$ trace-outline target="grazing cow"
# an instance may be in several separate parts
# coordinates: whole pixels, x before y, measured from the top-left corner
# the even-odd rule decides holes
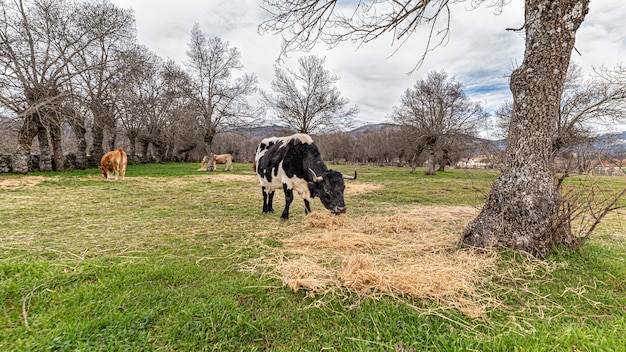
[[[226,171],[228,171],[229,167],[231,171],[233,170],[232,165],[232,155],[230,154],[214,154],[213,157],[213,162],[214,160],[213,167],[213,171],[216,171],[216,165],[219,164],[226,164],[225,172]]]
[[[281,222],[289,219],[289,208],[293,198],[293,189],[304,199],[306,214],[310,213],[310,201],[317,196],[325,207],[334,214],[340,214],[346,212],[347,208],[344,202],[343,193],[345,188],[343,179],[353,179],[357,177],[344,176],[337,171],[329,170],[325,164],[317,147],[309,135],[303,134],[296,134],[291,136],[278,138],[274,137],[263,139],[257,147],[254,163],[256,172],[259,178],[263,194],[263,213],[273,213],[273,198],[275,190],[280,187],[284,189],[286,205],[281,216]]]
[[[116,173],[115,180],[116,182],[121,173],[122,181],[125,177],[125,173],[127,165],[127,154],[120,147],[119,149],[111,151],[103,155],[99,168],[102,172],[103,176],[108,180],[112,179],[114,173]]]
[[[209,160],[208,156],[205,155],[202,160],[200,168],[197,169],[197,171],[207,171],[208,162]]]

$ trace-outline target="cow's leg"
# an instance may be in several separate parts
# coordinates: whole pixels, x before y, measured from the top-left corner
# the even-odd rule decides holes
[[[288,188],[287,184],[283,183],[283,187],[285,195],[285,207],[281,216],[281,222],[288,220],[289,216],[289,207],[293,200],[293,190]]]
[[[263,200],[263,214],[267,214],[272,213],[274,212],[273,207],[273,201],[274,191],[268,192],[267,188],[263,187],[262,186]]]
[[[309,214],[311,211],[310,206],[310,202],[306,199],[304,199],[305,209],[305,214]]]
[[[268,212],[270,213],[274,213],[273,204],[274,191],[271,191],[268,196]]]

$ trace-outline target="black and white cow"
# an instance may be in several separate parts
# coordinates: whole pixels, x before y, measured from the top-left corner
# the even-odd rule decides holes
[[[340,214],[346,212],[347,208],[344,202],[343,194],[345,186],[343,179],[356,179],[356,171],[354,177],[341,175],[338,171],[329,170],[324,162],[318,149],[309,135],[305,134],[297,134],[287,137],[272,137],[263,139],[256,149],[255,164],[255,170],[259,178],[263,193],[263,213],[273,213],[273,197],[276,189],[282,187],[284,191],[286,204],[280,220],[285,222],[289,217],[289,208],[293,198],[294,189],[304,200],[306,215],[310,212],[310,201],[317,196],[325,207],[334,214]]]

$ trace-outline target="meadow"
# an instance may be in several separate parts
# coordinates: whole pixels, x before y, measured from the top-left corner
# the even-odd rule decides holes
[[[285,198],[277,191],[274,215],[261,215],[262,193],[250,164],[234,163],[234,171],[197,172],[197,163],[129,165],[124,182],[104,181],[98,169],[0,176],[0,351],[275,351],[624,351],[626,347],[626,209],[612,213],[602,222],[588,242],[578,251],[559,249],[543,261],[506,250],[476,251],[456,246],[465,226],[480,210],[496,171],[452,170],[429,176],[397,167],[331,165],[347,175],[356,170],[359,178],[346,184],[347,214],[332,217],[316,199],[312,204],[313,213],[305,217],[301,198],[294,199],[289,222],[278,222]],[[607,195],[625,188],[624,176],[593,179]],[[574,187],[592,181],[583,177],[567,180]]]

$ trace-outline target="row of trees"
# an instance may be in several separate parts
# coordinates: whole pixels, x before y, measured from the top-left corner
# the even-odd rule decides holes
[[[33,144],[38,144],[41,170],[63,170],[67,146],[63,142],[64,131],[73,132],[73,150],[80,168],[97,165],[103,153],[121,144],[126,146],[132,159],[150,152],[157,161],[170,160],[188,155],[191,150],[200,150],[205,155],[213,154],[213,140],[219,132],[264,123],[264,114],[268,111],[291,130],[308,133],[336,130],[338,126],[350,120],[358,110],[346,107],[348,102],[333,85],[340,79],[324,69],[324,59],[313,56],[302,57],[298,72],[276,67],[276,79],[272,83],[272,92],[261,92],[261,106],[252,106],[247,100],[258,91],[256,75],[244,73],[239,50],[218,37],[207,38],[196,23],[192,28],[184,68],[172,61],[164,60],[136,42],[135,21],[131,11],[119,8],[106,0],[79,1],[61,0],[14,0],[0,2],[3,19],[0,23],[0,126],[14,142],[14,146],[3,145],[13,156],[13,172],[26,173]]]
[[[275,79],[271,84],[271,92],[259,91],[263,108],[250,106],[247,99],[257,91],[257,80],[254,74],[236,74],[243,70],[239,51],[221,38],[206,38],[198,24],[193,25],[184,69],[172,61],[165,61],[135,42],[133,13],[121,9],[104,0],[89,2],[72,2],[63,0],[1,2],[5,19],[0,35],[2,40],[0,84],[0,115],[3,119],[2,126],[17,129],[13,171],[26,173],[28,157],[34,140],[40,148],[40,168],[44,170],[63,170],[63,130],[70,130],[74,135],[72,148],[79,168],[97,164],[102,154],[124,140],[132,159],[150,152],[157,161],[192,159],[213,153],[215,136],[226,131],[266,122],[263,116],[267,112],[290,132],[328,134],[349,126],[358,109],[342,96],[335,86],[340,77],[330,74],[324,67],[324,59],[314,56],[301,57],[297,71],[275,67]],[[430,174],[452,162],[451,155],[467,149],[487,115],[479,104],[471,101],[464,92],[463,85],[444,71],[433,71],[406,91],[388,119],[402,127],[389,137],[399,159],[409,158],[415,167],[422,152],[426,150]],[[555,150],[571,149],[574,145],[589,142],[592,126],[599,122],[611,123],[623,117],[625,75],[622,66],[612,70],[600,69],[595,80],[584,80],[582,70],[574,66],[568,72],[556,132],[552,138]],[[508,130],[513,105],[506,102],[497,112],[502,132]],[[391,152],[376,150],[350,159],[369,162]],[[65,26],[52,25],[61,21]],[[343,151],[330,151],[334,155]]]

